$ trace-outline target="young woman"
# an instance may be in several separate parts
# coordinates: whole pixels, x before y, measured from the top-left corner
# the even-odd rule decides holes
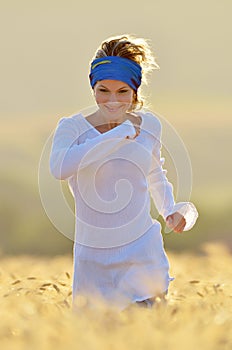
[[[158,211],[163,217],[168,227],[179,233],[190,229],[195,224],[198,214],[193,204],[189,202],[174,203],[173,188],[168,181],[162,166],[161,153],[161,123],[153,113],[141,111],[142,102],[139,96],[141,82],[146,82],[147,73],[158,67],[146,40],[127,36],[122,36],[109,39],[102,43],[91,63],[89,78],[97,108],[95,112],[85,117],[82,113],[60,119],[54,136],[50,159],[50,170],[57,179],[63,180],[67,179],[75,201],[75,232],[74,255],[73,298],[74,307],[77,299],[84,296],[90,307],[94,307],[98,298],[121,310],[134,303],[151,307],[157,296],[166,295],[171,279],[169,273],[169,263],[163,245],[160,223],[150,216],[150,194],[153,199]]]

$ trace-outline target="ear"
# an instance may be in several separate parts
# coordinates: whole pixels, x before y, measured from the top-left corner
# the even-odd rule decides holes
[[[137,97],[137,92],[133,91],[133,103],[134,105],[137,101],[138,95]]]

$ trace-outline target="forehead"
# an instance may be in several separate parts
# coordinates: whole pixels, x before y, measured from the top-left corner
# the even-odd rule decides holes
[[[102,86],[111,90],[111,89],[116,90],[118,89],[125,88],[131,89],[129,85],[127,83],[117,80],[100,80],[102,81],[98,81],[95,86],[98,87]]]

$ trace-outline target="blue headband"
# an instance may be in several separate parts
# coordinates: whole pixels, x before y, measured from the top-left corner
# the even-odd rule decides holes
[[[91,66],[91,70],[89,75],[90,83],[93,88],[97,81],[108,79],[106,80],[118,80],[127,83],[132,89],[136,91],[141,84],[142,73],[142,69],[140,65],[133,61],[129,59],[123,57],[117,56],[108,56],[104,57],[98,58],[92,61]]]

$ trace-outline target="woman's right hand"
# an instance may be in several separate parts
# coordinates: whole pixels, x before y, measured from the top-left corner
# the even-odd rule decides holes
[[[126,139],[135,139],[138,135],[139,137],[140,131],[138,130],[136,130],[136,132],[134,136],[130,137],[131,136],[126,136]]]
[[[135,139],[138,135],[139,137],[140,132],[140,128],[141,122],[142,122],[141,117],[136,117],[132,115],[129,115],[128,119],[132,122],[136,132],[134,136],[130,137],[131,136],[126,136],[126,139]],[[138,120],[139,118],[139,122]]]

